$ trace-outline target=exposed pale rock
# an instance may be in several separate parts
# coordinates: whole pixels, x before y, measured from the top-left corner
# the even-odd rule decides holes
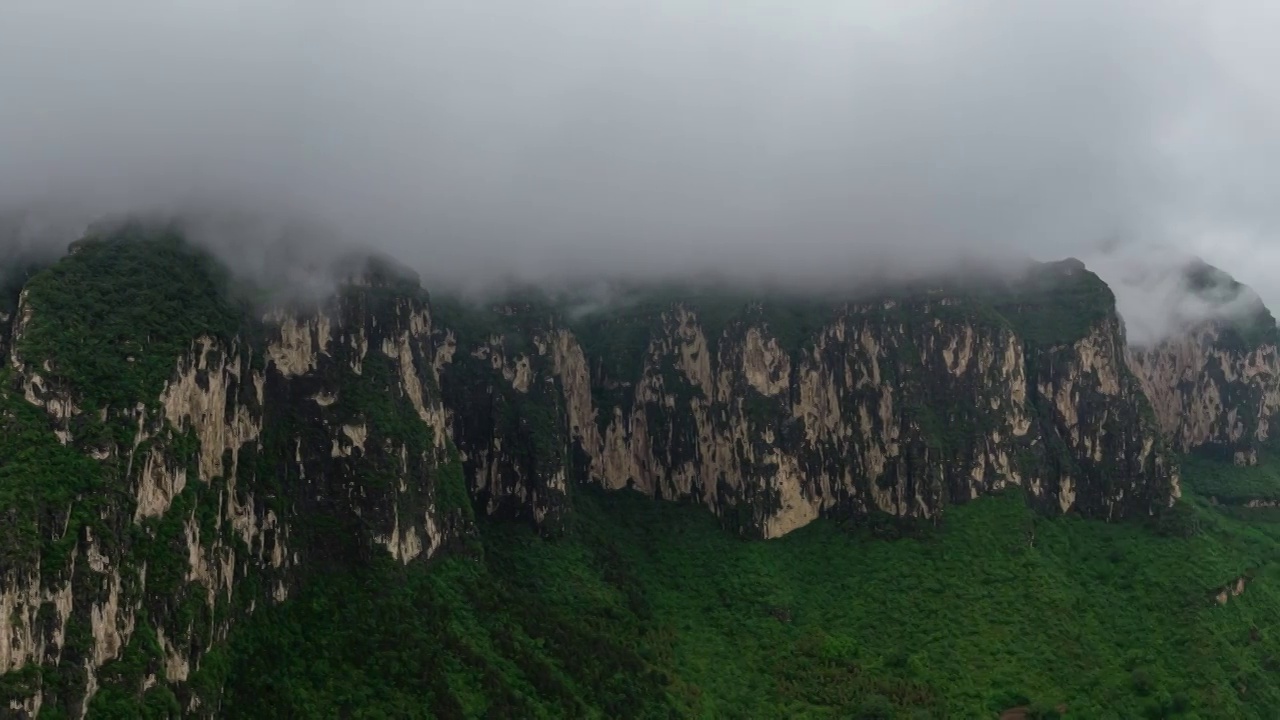
[[[0,673],[16,670],[45,656],[49,642],[60,652],[65,638],[66,625],[72,611],[73,596],[70,575],[56,591],[43,587],[40,563],[27,573],[7,572],[0,584],[0,617],[7,619],[7,624],[0,633]],[[46,603],[53,604],[57,621],[51,637],[45,637],[36,621],[40,607]]]
[[[182,652],[172,645],[166,636],[163,627],[156,626],[156,635],[164,656],[165,677],[168,682],[175,682],[184,681],[189,678],[191,667],[190,659]]]
[[[122,582],[119,569],[111,574],[108,584],[109,589],[105,602],[92,604],[90,615],[91,629],[94,642],[91,655],[94,668],[100,667],[108,661],[117,657],[127,643],[134,630],[135,618],[133,608],[121,604],[120,595]]]
[[[336,436],[333,440],[332,457],[350,457],[356,449],[364,449],[369,433],[367,425],[363,424],[343,424],[340,429],[346,440],[345,444]]]
[[[234,391],[239,386],[241,361],[236,357],[234,348],[230,353],[210,337],[200,337],[190,354],[179,360],[174,379],[167,383],[159,398],[164,418],[181,432],[193,427],[200,442],[200,480],[207,483],[214,477],[235,474],[240,449],[244,444],[257,439],[261,432],[261,416],[236,401]],[[224,451],[231,451],[231,468],[223,468]]]
[[[322,312],[310,317],[303,317],[281,310],[277,310],[267,315],[263,320],[276,327],[277,335],[267,346],[267,352],[273,364],[282,375],[289,377],[305,374],[317,368],[320,354],[329,354],[329,346],[332,340],[332,328],[328,316]]]
[[[186,467],[176,466],[158,447],[152,447],[147,455],[139,475],[139,484],[136,498],[137,503],[133,521],[138,522],[147,517],[157,517],[163,515],[174,499],[186,486]]]
[[[1257,463],[1257,446],[1269,438],[1271,421],[1280,410],[1280,358],[1275,344],[1264,344],[1249,350],[1222,345],[1222,328],[1213,321],[1199,324],[1149,347],[1131,349],[1127,355],[1128,364],[1141,382],[1162,432],[1177,449],[1184,452],[1207,445],[1226,447],[1237,464],[1249,465]]]
[[[1073,453],[1101,467],[1110,446],[1096,430],[1083,431],[1080,404],[1086,395],[1103,398],[1101,408],[1126,406],[1140,396],[1126,383],[1121,328],[1114,318],[1097,325],[1077,341],[1053,350],[1063,369],[1033,384],[1020,338],[1009,331],[935,315],[924,326],[882,322],[878,305],[852,307],[815,333],[794,355],[783,351],[764,326],[747,326],[720,338],[714,356],[695,313],[678,305],[661,317],[662,329],[651,335],[630,407],[596,407],[590,367],[573,334],[561,328],[535,333],[533,341],[562,390],[569,439],[585,454],[588,478],[609,489],[631,487],[653,496],[696,499],[718,512],[745,500],[758,506],[757,531],[768,538],[783,534],[841,506],[881,511],[900,516],[934,517],[950,493],[958,501],[1019,484],[1063,513],[1077,508],[1082,487],[1078,478],[1025,477],[1013,458],[1033,451],[1043,432],[1063,432]],[[941,416],[928,429],[915,418],[916,407],[933,403],[916,385],[904,385],[903,374],[960,406],[952,410],[987,428],[944,452],[925,443],[927,433],[954,433]],[[1155,452],[1149,432],[1133,450],[1119,448],[1134,471],[1162,473],[1166,493],[1177,495],[1177,476]],[[468,352],[512,380],[515,366],[503,358],[499,338],[491,338]],[[477,487],[490,491],[502,470],[497,447],[490,447],[477,462]],[[1033,420],[1032,390],[1050,401],[1058,425],[1038,429]],[[948,489],[943,466],[959,462],[967,487]],[[916,363],[901,364],[901,348],[914,344]],[[789,420],[802,430],[799,436],[778,434]],[[752,419],[762,406],[773,414],[763,425]],[[508,491],[515,500],[528,500],[518,483]],[[1110,496],[1105,503],[1112,513],[1124,498]],[[608,420],[601,431],[596,419],[601,412]],[[959,304],[944,297],[939,305]]]

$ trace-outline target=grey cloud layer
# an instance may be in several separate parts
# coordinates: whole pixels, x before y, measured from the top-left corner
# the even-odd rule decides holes
[[[699,269],[811,279],[874,268],[942,270],[960,258],[1095,256],[1108,241],[1161,242],[1200,253],[1263,291],[1280,260],[1268,243],[1278,211],[1280,132],[1273,120],[1280,94],[1266,76],[1277,12],[1250,3],[1131,0],[921,2],[825,0],[442,0],[434,2],[302,2],[11,0],[0,11],[0,208],[74,200],[90,211],[227,209],[314,222],[400,258],[431,279],[590,273],[656,274]]]

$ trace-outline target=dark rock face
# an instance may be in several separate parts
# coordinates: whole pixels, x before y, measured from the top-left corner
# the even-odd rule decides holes
[[[54,707],[76,717],[94,702],[120,708],[146,699],[198,716],[218,714],[217,651],[236,622],[262,604],[285,601],[312,570],[385,553],[404,563],[420,562],[470,542],[474,509],[558,532],[571,509],[572,488],[581,481],[704,505],[745,535],[776,538],[820,516],[938,518],[945,506],[1017,485],[1043,510],[1112,518],[1149,514],[1171,504],[1179,488],[1137,380],[1124,360],[1124,335],[1108,289],[1076,262],[1049,266],[1006,288],[895,293],[852,301],[666,295],[582,317],[535,297],[479,309],[441,300],[431,307],[417,281],[378,261],[361,267],[322,306],[261,311],[206,257],[168,236],[92,241],[33,277],[3,305],[5,358],[0,377],[0,605],[7,623],[0,633],[0,664],[8,706],[21,714]]]
[[[775,538],[822,515],[853,516],[879,512],[902,517],[933,518],[945,505],[1021,484],[1044,510],[1071,511],[1107,518],[1148,513],[1168,505],[1178,493],[1176,470],[1164,455],[1138,382],[1125,366],[1123,330],[1111,307],[1063,341],[1032,342],[983,298],[936,295],[810,308],[797,322],[810,328],[798,336],[769,315],[778,309],[747,303],[736,316],[713,327],[702,318],[712,313],[694,303],[674,301],[641,318],[604,318],[600,326],[560,323],[548,308],[506,306],[487,315],[488,330],[459,341],[442,381],[447,399],[485,370],[485,394],[530,406],[550,405],[543,412],[544,448],[567,447],[574,475],[616,489],[631,487],[656,497],[696,500],[731,521],[745,534]],[[492,440],[491,424],[454,423],[455,438],[461,448],[481,447]],[[538,465],[546,478],[558,477],[560,456],[551,450]],[[502,446],[510,458],[528,450],[516,435],[505,435]],[[621,340],[640,361],[617,362]],[[511,478],[535,466],[506,461]]]
[[[478,507],[490,516],[531,518],[542,530],[553,534],[560,528],[566,511],[570,454],[564,405],[549,359],[532,351],[532,346],[523,344],[527,336],[536,334],[544,317],[517,315],[513,309],[504,318],[520,332],[472,338],[471,327],[442,325],[436,334],[439,375],[453,440],[462,455],[471,493]]]

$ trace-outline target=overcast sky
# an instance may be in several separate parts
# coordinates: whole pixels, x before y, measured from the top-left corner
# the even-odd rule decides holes
[[[1162,260],[1194,252],[1258,288],[1274,308],[1280,306],[1280,85],[1279,6],[1242,0],[953,0],[447,0],[344,2],[333,0],[6,0],[0,7],[0,209],[73,199],[99,212],[225,207],[317,223],[397,256],[431,279],[612,272],[658,274],[694,268],[801,278],[850,274],[867,267],[946,268],[960,258],[1078,257],[1115,279],[1117,258]]]

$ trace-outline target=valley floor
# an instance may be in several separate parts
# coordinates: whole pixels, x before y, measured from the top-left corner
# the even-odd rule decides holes
[[[315,578],[296,599],[259,614],[235,636],[227,658],[225,714],[244,717],[741,717],[982,718],[1025,707],[1027,717],[1277,717],[1280,707],[1280,509],[1242,507],[1250,498],[1280,496],[1280,463],[1244,470],[1202,460],[1187,460],[1180,507],[1161,521],[1115,523],[1035,516],[1016,492],[949,509],[940,527],[865,522],[850,528],[822,520],[773,542],[738,540],[700,508],[653,502],[636,494],[576,490],[574,523],[566,537],[545,541],[518,525],[485,523],[474,554],[406,570],[391,563]]]

